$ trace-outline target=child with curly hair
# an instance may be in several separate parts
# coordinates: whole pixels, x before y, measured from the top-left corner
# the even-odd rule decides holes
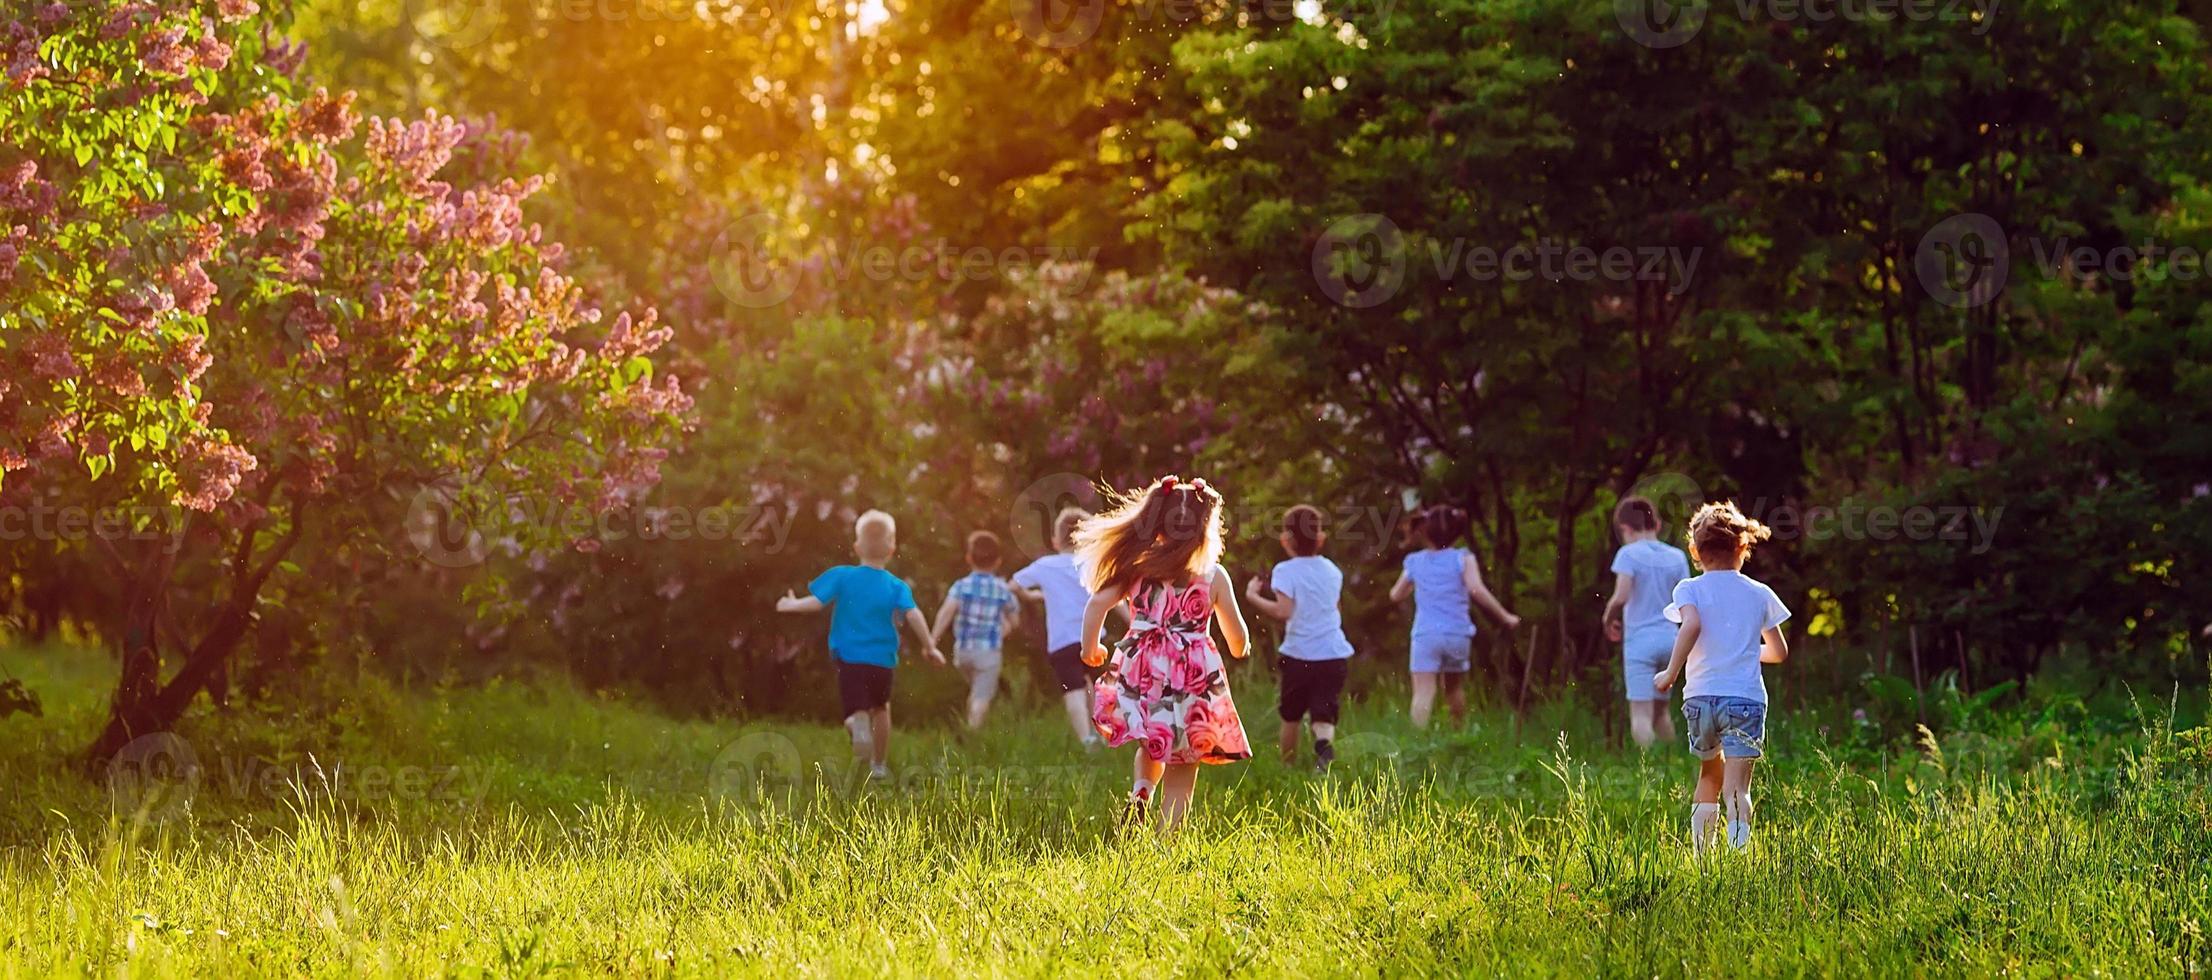
[[[1685,680],[1683,711],[1690,749],[1702,760],[1690,817],[1693,847],[1704,850],[1723,811],[1729,845],[1740,850],[1749,845],[1752,820],[1750,785],[1754,764],[1762,757],[1767,703],[1761,665],[1784,663],[1789,650],[1780,626],[1791,614],[1771,588],[1741,573],[1753,545],[1770,537],[1769,528],[1741,513],[1732,502],[1704,504],[1689,522],[1688,539],[1703,574],[1678,583],[1663,615],[1680,626],[1669,661],[1652,681],[1662,696],[1680,679]]]

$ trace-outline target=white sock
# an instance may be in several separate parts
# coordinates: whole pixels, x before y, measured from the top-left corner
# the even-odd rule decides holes
[[[1690,832],[1694,848],[1702,852],[1711,836],[1713,825],[1719,817],[1720,803],[1694,803],[1690,823]]]
[[[1728,839],[1732,847],[1740,850],[1748,846],[1751,836],[1751,825],[1752,809],[1750,795],[1747,793],[1742,795],[1739,801],[1733,801],[1732,811],[1727,822]]]
[[[864,712],[849,715],[845,720],[845,724],[850,734],[855,755],[864,758],[869,757],[872,753],[872,731],[868,715]]]

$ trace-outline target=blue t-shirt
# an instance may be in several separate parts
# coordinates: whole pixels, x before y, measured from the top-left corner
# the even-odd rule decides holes
[[[1469,594],[1464,577],[1464,563],[1470,554],[1463,548],[1415,550],[1404,557],[1403,568],[1414,587],[1415,613],[1412,631],[1413,637],[1473,637],[1476,631],[1471,619]]]
[[[1631,576],[1631,590],[1623,611],[1624,632],[1631,635],[1655,630],[1672,636],[1676,626],[1667,620],[1664,613],[1677,584],[1688,576],[1688,557],[1682,550],[1654,539],[1629,542],[1619,549],[1612,560],[1611,571]]]
[[[848,663],[895,668],[898,648],[897,616],[916,607],[909,584],[883,569],[862,565],[839,565],[825,571],[809,584],[810,594],[830,607],[829,645],[835,659]]]

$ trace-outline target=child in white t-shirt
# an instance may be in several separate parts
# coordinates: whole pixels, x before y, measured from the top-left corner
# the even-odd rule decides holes
[[[1623,675],[1634,743],[1641,749],[1674,737],[1667,700],[1653,688],[1653,679],[1669,660],[1678,628],[1662,614],[1677,584],[1689,576],[1689,560],[1682,550],[1660,540],[1662,526],[1653,503],[1644,497],[1632,496],[1619,501],[1613,520],[1623,543],[1610,564],[1616,576],[1615,589],[1604,610],[1603,624],[1609,640],[1622,643]]]
[[[1301,723],[1310,719],[1317,770],[1325,773],[1335,756],[1333,742],[1353,647],[1343,633],[1339,606],[1344,574],[1331,560],[1319,554],[1326,537],[1322,512],[1310,505],[1300,504],[1284,512],[1279,540],[1289,558],[1275,565],[1267,582],[1256,576],[1249,581],[1245,594],[1254,608],[1287,624],[1280,649],[1279,746],[1282,760],[1288,764],[1296,759]]]
[[[1724,809],[1728,842],[1739,850],[1749,845],[1753,809],[1749,788],[1755,762],[1762,757],[1767,698],[1760,665],[1785,662],[1789,650],[1780,626],[1791,614],[1772,589],[1740,572],[1754,544],[1770,537],[1768,528],[1742,514],[1732,503],[1708,503],[1690,521],[1688,538],[1703,574],[1679,583],[1663,615],[1681,625],[1668,665],[1653,678],[1657,692],[1669,691],[1678,678],[1685,681],[1683,711],[1690,748],[1702,760],[1690,819],[1693,845],[1702,851]]]
[[[1074,531],[1088,513],[1072,506],[1059,512],[1054,521],[1052,539],[1056,552],[1039,558],[1010,577],[1020,599],[1043,604],[1047,638],[1045,662],[1058,684],[1069,723],[1084,749],[1097,749],[1102,744],[1091,720],[1091,683],[1097,672],[1083,664],[1080,639],[1083,612],[1092,595],[1083,583],[1083,574],[1075,553]]]

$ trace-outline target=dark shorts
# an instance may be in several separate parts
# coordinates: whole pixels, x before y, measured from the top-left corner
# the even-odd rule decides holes
[[[843,714],[848,717],[854,714],[888,706],[892,689],[893,669],[885,667],[837,661],[839,695]]]
[[[1285,722],[1294,723],[1309,716],[1312,722],[1332,724],[1338,720],[1341,695],[1347,679],[1349,661],[1345,659],[1310,661],[1285,656],[1280,658],[1281,688],[1278,717]]]
[[[1063,693],[1084,690],[1090,685],[1098,670],[1083,664],[1080,655],[1080,644],[1071,644],[1048,652],[1045,657]]]

